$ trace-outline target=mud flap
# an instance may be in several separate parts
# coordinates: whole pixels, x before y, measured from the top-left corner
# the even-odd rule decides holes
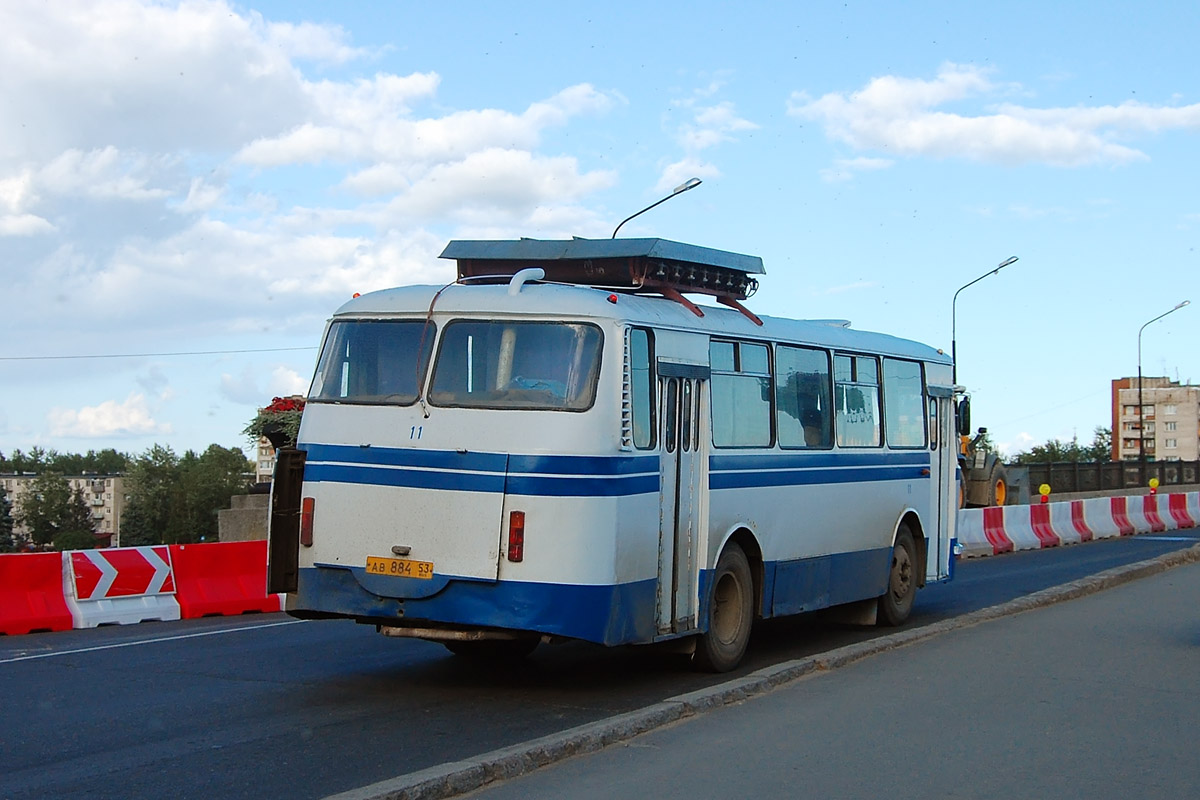
[[[284,448],[277,451],[271,498],[271,509],[268,533],[267,593],[295,592],[298,588],[298,572],[301,499],[306,452],[292,448]]]

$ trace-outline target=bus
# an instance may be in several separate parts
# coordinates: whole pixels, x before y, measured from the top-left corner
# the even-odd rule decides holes
[[[286,593],[285,611],[297,618],[350,618],[388,635],[434,640],[460,656],[523,656],[542,642],[580,640],[611,646],[676,641],[700,669],[722,672],[740,664],[754,621],[837,606],[847,621],[898,626],[908,618],[919,586],[951,579],[955,559],[956,455],[951,359],[940,350],[890,335],[854,330],[847,321],[761,318],[745,306],[764,272],[761,258],[662,239],[450,241],[441,256],[457,262],[457,280],[445,286],[406,286],[356,296],[337,310],[327,324],[295,447],[278,452],[270,510],[268,591]],[[699,305],[689,296],[706,295],[718,304]]]

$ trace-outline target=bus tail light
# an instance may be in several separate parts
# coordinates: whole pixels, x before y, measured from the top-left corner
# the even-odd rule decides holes
[[[507,559],[511,562],[519,562],[523,561],[525,517],[525,511],[511,511],[510,515]]]
[[[315,501],[313,497],[304,497],[302,500],[300,522],[300,542],[303,546],[310,547],[313,545],[313,524]]]

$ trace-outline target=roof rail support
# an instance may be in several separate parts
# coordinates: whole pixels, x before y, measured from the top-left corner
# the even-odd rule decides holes
[[[718,302],[729,307],[736,309],[749,319],[756,325],[761,327],[763,324],[762,320],[756,315],[731,296],[725,295],[718,295],[716,298]]]
[[[508,286],[508,294],[512,296],[519,294],[524,283],[531,281],[542,280],[545,276],[545,271],[541,268],[534,267],[521,269],[513,274]]]
[[[698,317],[704,317],[704,313],[700,307],[688,299],[675,289],[669,286],[655,287],[667,298],[679,303],[689,309]]]

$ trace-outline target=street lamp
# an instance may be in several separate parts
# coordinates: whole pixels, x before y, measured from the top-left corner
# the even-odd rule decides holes
[[[677,195],[690,190],[694,188],[702,183],[701,179],[694,177],[684,183],[674,188],[670,194],[641,210],[623,220],[616,228],[613,233],[611,238],[615,239],[617,233],[622,226],[627,222]]]
[[[956,328],[956,302],[959,293],[970,286],[991,275],[997,274],[1001,269],[1018,261],[1018,257],[1011,256],[1000,263],[993,269],[961,287],[955,292],[952,304],[952,382],[957,385]]]
[[[1143,397],[1141,345],[1142,333],[1147,326],[1190,304],[1190,300],[1184,300],[1176,305],[1171,309],[1143,324],[1139,330],[1138,335],[1138,409],[1139,431],[1139,461],[1141,465],[1142,476],[1144,479],[1144,465],[1146,460],[1145,445],[1145,423]]]

